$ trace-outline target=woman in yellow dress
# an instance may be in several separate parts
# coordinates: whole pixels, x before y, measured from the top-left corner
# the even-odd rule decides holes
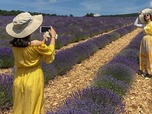
[[[141,11],[139,17],[137,18],[135,22],[134,21],[134,25],[138,27],[143,28],[145,36],[144,34],[144,36],[141,42],[140,51],[139,57],[140,61],[139,60],[140,64],[139,63],[140,67],[141,75],[145,77],[150,77],[148,76],[152,75],[152,20],[151,22],[152,18],[152,9],[150,8],[145,8],[145,9]],[[140,18],[139,19],[141,23],[139,25],[138,21],[138,18]]]
[[[19,14],[14,18],[12,22],[7,25],[6,28],[7,33],[14,38],[11,42],[15,61],[15,68],[16,68],[14,77],[13,88],[13,114],[45,114],[44,107],[44,78],[41,66],[41,62],[43,59],[45,63],[50,63],[54,60],[55,56],[55,38],[56,32],[51,26],[49,31],[51,38],[49,46],[48,47],[45,43],[46,40],[47,42],[47,38],[43,35],[43,39],[42,41],[36,40],[31,41],[30,39],[30,35],[38,29],[42,23],[43,19],[43,15],[37,15],[33,16],[29,13],[28,12],[24,12]]]

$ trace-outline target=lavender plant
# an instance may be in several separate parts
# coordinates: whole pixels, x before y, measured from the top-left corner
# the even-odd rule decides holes
[[[84,42],[77,45],[70,49],[72,52],[77,53],[75,54],[79,56],[77,56],[77,61],[78,63],[87,58],[92,54],[98,50],[98,49],[97,45],[93,42],[91,41],[93,40],[89,40],[86,42]]]
[[[135,49],[139,51],[140,49],[140,44],[141,40],[143,37],[143,32],[141,32],[131,41],[133,42],[130,42],[128,47],[131,49]]]
[[[66,100],[64,105],[57,109],[57,111],[53,112],[49,112],[46,114],[77,114],[75,113],[79,114],[77,111],[80,110],[81,113],[80,114],[119,114],[124,112],[124,103],[122,103],[120,98],[117,94],[113,93],[107,89],[104,88],[90,87],[77,92],[68,98]]]
[[[111,42],[109,38],[108,39],[108,35],[103,35],[98,37],[94,39],[91,40],[97,45],[97,47],[100,49],[104,47]]]
[[[1,39],[0,44],[0,48],[4,48],[9,47],[11,46],[9,42],[10,42],[10,39]]]
[[[81,40],[85,40],[85,39],[89,38],[90,34],[91,33],[87,32],[81,31],[83,32],[78,32],[73,35],[76,37],[75,42],[77,42]]]
[[[108,36],[108,37],[111,42],[116,40],[116,39],[120,38],[120,34],[117,32],[113,32],[106,35]]]
[[[115,93],[121,97],[127,92],[129,85],[124,81],[118,80],[112,76],[110,76],[104,75],[104,77],[103,75],[101,79],[101,77],[96,77],[93,82],[92,85],[93,86],[101,88],[106,88],[110,90]]]
[[[43,61],[42,63],[42,67],[44,74],[44,78],[45,84],[48,84],[48,81],[54,79],[54,77],[58,75],[58,74],[57,70],[53,64],[45,64]]]
[[[1,47],[0,50],[0,68],[4,68],[13,67],[14,65],[14,60],[13,62],[14,57],[13,56],[12,49],[10,48],[5,47]]]
[[[59,36],[57,40],[56,41],[56,49],[60,49],[62,47],[66,45],[67,45],[70,41],[71,43],[74,38],[74,36],[72,35],[68,35],[70,36]]]
[[[115,32],[117,32],[121,35],[119,36],[122,36],[128,33],[128,30],[124,28],[125,29],[119,29]]]
[[[56,112],[47,112],[47,114],[91,114],[91,113],[85,110],[81,109],[76,109],[72,107],[66,110],[60,110]]]
[[[70,50],[70,49],[66,50],[60,51],[56,54],[56,57],[52,64],[53,64],[54,68],[56,69],[57,73],[62,75],[63,74],[67,71],[72,68],[72,66],[76,64],[78,60],[77,61],[78,55],[77,54],[71,51]]]
[[[133,49],[127,48],[129,49],[124,49],[120,54],[119,52],[119,56],[124,56],[128,58],[128,59],[132,59],[133,60],[138,61],[139,50]]]
[[[89,30],[90,36],[91,37],[92,37],[96,35],[100,34],[101,31],[100,30],[98,27],[93,27]]]
[[[13,77],[13,73],[11,74],[0,74],[0,109],[3,108],[10,106],[12,106],[12,91]]]
[[[125,82],[129,84],[133,79],[135,72],[134,70],[123,64],[119,63],[114,63],[112,64],[108,64],[104,66],[104,67],[99,69],[97,75],[97,77],[102,78],[102,76],[106,75],[111,76],[112,76],[118,80],[124,81]]]
[[[137,59],[129,58],[125,56],[117,56],[113,58],[109,63],[109,64],[120,63],[125,65],[129,67],[130,68],[131,68],[135,71],[137,71],[138,67],[138,63]]]

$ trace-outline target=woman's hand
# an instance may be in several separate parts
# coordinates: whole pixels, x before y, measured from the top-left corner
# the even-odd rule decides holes
[[[47,40],[48,42],[48,39],[45,35],[45,33],[43,34],[43,38],[42,42],[45,43]]]
[[[56,31],[52,28],[54,27],[50,26],[49,33],[51,38],[50,43],[51,44],[55,45],[55,43]],[[42,43],[43,42],[44,44],[47,40],[48,42],[48,39],[45,34],[44,32],[43,37]]]
[[[50,26],[50,30],[49,31],[51,38],[55,38],[56,36],[56,31],[52,28],[54,27]]]
[[[50,37],[51,37],[50,44],[54,45],[55,47],[55,43],[56,31],[52,28],[54,27],[50,26],[50,31],[49,29]]]

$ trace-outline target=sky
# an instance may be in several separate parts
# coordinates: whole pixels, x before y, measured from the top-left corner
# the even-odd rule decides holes
[[[68,15],[68,17],[71,13],[74,16],[84,16],[88,13],[92,13],[96,15],[111,15],[120,14],[137,13],[147,7],[152,7],[152,0],[1,0],[0,5],[0,9],[3,10],[9,10],[7,11],[13,10],[17,10],[33,12],[45,13],[61,15]]]

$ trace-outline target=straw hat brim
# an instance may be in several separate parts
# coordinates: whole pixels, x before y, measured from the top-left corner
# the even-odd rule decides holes
[[[25,28],[21,29],[19,29],[15,28],[13,22],[7,25],[6,28],[6,32],[11,36],[15,38],[23,38],[31,34],[39,28],[43,21],[43,19],[42,15],[34,15],[36,16],[32,16],[32,20],[31,21]]]
[[[152,9],[150,8],[144,8],[146,9],[142,10],[140,16],[139,14],[139,18],[140,22],[144,24],[147,23],[144,19],[144,15],[147,14],[151,14],[152,17]]]

